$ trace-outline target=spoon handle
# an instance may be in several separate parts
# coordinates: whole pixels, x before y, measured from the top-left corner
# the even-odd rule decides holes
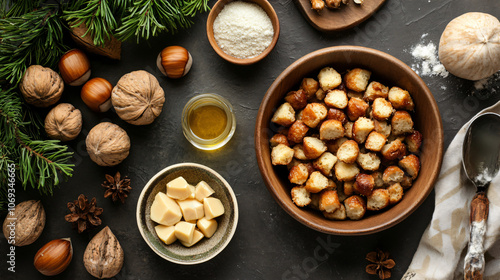
[[[470,237],[467,254],[464,263],[464,280],[479,279],[483,279],[484,268],[485,264],[483,243],[486,230],[486,222],[488,217],[489,207],[489,202],[485,192],[478,192],[473,199],[471,203],[470,222]]]

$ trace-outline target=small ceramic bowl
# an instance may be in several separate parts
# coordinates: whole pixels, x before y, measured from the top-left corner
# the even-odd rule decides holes
[[[280,29],[278,17],[275,11],[270,3],[266,0],[245,0],[243,1],[254,3],[262,7],[269,17],[271,21],[274,31],[274,35],[271,44],[259,55],[251,58],[243,59],[234,57],[224,52],[218,45],[215,39],[214,35],[213,24],[218,15],[224,7],[227,4],[235,0],[219,0],[212,8],[208,16],[207,21],[207,36],[210,43],[215,52],[225,60],[234,64],[243,65],[249,65],[257,62],[261,60],[269,54],[275,46],[277,42],[279,37]]]
[[[342,235],[361,235],[374,233],[392,227],[406,218],[422,204],[432,190],[440,170],[443,152],[443,129],[439,110],[433,95],[424,82],[411,68],[398,59],[386,53],[369,48],[354,46],[338,46],[322,49],[308,54],[294,62],[277,77],[263,98],[257,117],[255,131],[255,145],[257,160],[261,173],[270,193],[285,211],[298,221],[311,228],[324,233]],[[371,80],[378,81],[388,86],[398,86],[410,92],[415,104],[415,115],[414,120],[416,129],[422,133],[424,142],[421,148],[420,157],[421,167],[420,172],[412,187],[406,191],[401,201],[387,210],[376,213],[371,213],[360,220],[328,220],[319,212],[306,207],[302,208],[296,206],[291,199],[290,191],[293,186],[288,180],[288,169],[273,166],[271,162],[269,139],[276,131],[277,127],[270,122],[276,108],[283,103],[283,99],[288,92],[297,88],[304,77],[316,77],[321,69],[327,66],[333,67],[340,73],[356,67],[364,68],[373,71]]]
[[[153,251],[161,257],[174,263],[188,265],[203,263],[213,258],[217,255],[227,246],[234,234],[237,226],[239,214],[236,197],[231,187],[224,178],[215,171],[208,167],[194,163],[180,163],[168,167],[162,170],[150,179],[141,192],[137,206],[136,217],[139,230],[143,238]],[[157,235],[154,228],[157,224],[150,219],[150,209],[155,197],[157,193],[166,191],[166,183],[180,176],[183,176],[189,183],[195,185],[202,180],[209,184],[215,192],[212,196],[220,199],[226,212],[221,216],[217,218],[218,227],[214,235],[210,238],[205,238],[196,244],[189,248],[183,246],[177,241],[171,245],[167,245],[160,240]]]

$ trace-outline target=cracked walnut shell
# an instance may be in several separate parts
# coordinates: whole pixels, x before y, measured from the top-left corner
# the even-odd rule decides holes
[[[61,103],[52,109],[47,115],[45,119],[45,130],[48,136],[53,139],[64,141],[69,141],[75,139],[79,134],[82,128],[82,116],[81,112],[72,105],[68,103]]]
[[[143,70],[139,70],[124,75],[120,79],[112,91],[112,103],[118,116],[129,123],[136,125],[146,125],[151,123],[158,117],[162,110],[165,99],[164,92],[156,78],[151,74]]]
[[[102,122],[91,129],[86,139],[86,145],[90,158],[96,163],[101,166],[113,166],[118,164],[124,160],[128,156],[130,147],[130,139],[125,130],[115,124],[108,122]]]
[[[24,98],[27,103],[37,107],[47,107],[56,103],[60,98],[64,89],[64,83],[61,77],[56,72],[49,68],[43,67],[39,65],[33,65],[28,67],[19,85],[19,88]]]

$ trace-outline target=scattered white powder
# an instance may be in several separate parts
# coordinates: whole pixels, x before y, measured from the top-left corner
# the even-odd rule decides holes
[[[412,48],[412,52],[411,53],[413,57],[418,63],[412,65],[412,69],[418,74],[422,76],[436,76],[447,77],[449,73],[445,68],[439,61],[437,53],[436,45],[430,42],[426,45],[421,43]],[[424,39],[427,35],[427,32],[420,37]]]
[[[487,89],[496,91],[496,88],[500,87],[500,71],[487,78],[477,81],[474,84],[474,86],[476,90],[482,90]]]
[[[240,1],[237,1],[226,4],[216,18],[213,25],[215,39],[218,45],[225,53],[237,58],[251,58],[260,54],[271,44],[274,34],[274,30],[270,19],[266,12],[257,4]]]

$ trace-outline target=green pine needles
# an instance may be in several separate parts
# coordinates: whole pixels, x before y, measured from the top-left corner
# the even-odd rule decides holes
[[[61,144],[56,140],[42,140],[39,131],[43,125],[37,114],[33,114],[31,110],[25,105],[20,96],[13,88],[6,90],[0,88],[0,210],[5,210],[5,201],[9,175],[8,166],[15,164],[15,169],[16,177],[25,190],[29,185],[44,194],[52,194],[54,187],[58,186],[60,182],[60,177],[66,179],[72,175],[72,170],[73,164],[70,163],[73,153],[69,151],[67,146]]]

